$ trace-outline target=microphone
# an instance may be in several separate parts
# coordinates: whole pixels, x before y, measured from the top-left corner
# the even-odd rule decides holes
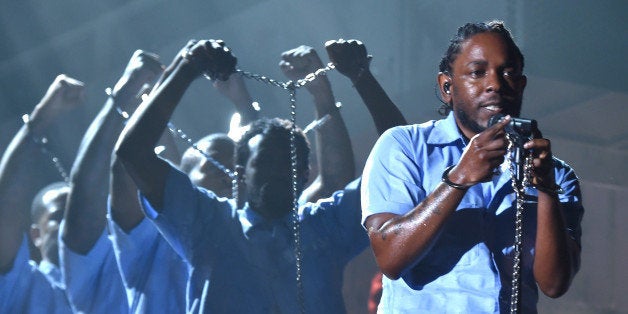
[[[537,124],[536,120],[530,119],[511,117],[510,123],[505,126],[505,131],[513,136],[521,137],[526,139],[530,139],[533,137],[533,133],[537,130]],[[503,120],[504,115],[499,113],[490,117],[487,128],[494,125]]]
[[[523,146],[526,142],[533,138],[534,134],[537,130],[537,120],[511,117],[511,121],[504,128],[505,132],[509,134],[514,146],[513,157],[515,177],[518,182],[522,182],[524,177],[524,163],[526,152]],[[490,118],[487,127],[491,127],[504,119],[504,114],[496,114]]]

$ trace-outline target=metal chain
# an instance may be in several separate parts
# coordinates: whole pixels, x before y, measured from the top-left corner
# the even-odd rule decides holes
[[[48,148],[48,139],[45,137],[37,138],[33,137],[32,140],[39,145],[41,152],[51,160],[57,171],[64,181],[64,182],[69,183],[70,179],[68,174],[60,159],[51,151]]]
[[[68,183],[70,182],[70,178],[66,169],[63,165],[61,161],[48,147],[48,139],[45,137],[36,137],[31,135],[30,137],[33,142],[39,146],[41,153],[49,158],[55,167],[57,171],[64,181],[64,182]],[[29,114],[24,114],[21,118],[27,128],[30,128],[30,118]]]
[[[168,128],[171,133],[176,136],[183,140],[202,155],[216,167],[232,179],[235,179],[236,175],[233,171],[228,168],[208,154],[199,148],[192,138],[190,137],[180,129],[175,126],[172,122],[168,122]]]
[[[296,274],[297,292],[297,300],[300,307],[300,313],[305,313],[305,302],[302,275],[302,260],[301,237],[301,231],[299,215],[298,194],[298,179],[297,158],[296,135],[296,86],[289,89],[291,114],[290,112],[292,125],[291,125],[290,148],[291,171],[292,181],[292,190],[293,204],[292,217],[294,242],[295,246],[294,249]]]
[[[203,156],[217,168],[220,170],[230,178],[232,183],[232,198],[238,201],[239,195],[238,190],[239,192],[238,186],[237,173],[228,168],[201,149],[197,146],[196,142],[183,131],[175,126],[172,122],[168,122],[167,126],[170,133],[184,141]]]
[[[515,142],[507,132],[507,138],[509,142],[507,153],[510,158],[507,159],[511,175],[511,184],[516,196],[515,229],[514,249],[511,293],[510,314],[520,313],[520,299],[521,293],[520,289],[521,279],[521,260],[522,250],[523,228],[523,207],[525,192],[530,183],[532,164],[532,156],[526,153],[524,168],[524,175],[522,181],[518,182],[515,175],[516,171],[515,167],[517,166],[514,161],[514,151]]]
[[[335,65],[333,63],[329,62],[326,66],[306,75],[304,78],[300,79],[295,82],[291,81],[284,82],[280,81],[261,75],[239,69],[236,70],[236,72],[246,78],[252,79],[266,84],[275,86],[286,90],[290,90],[294,85],[294,89],[296,89],[304,86],[308,83],[313,81],[318,77],[324,75],[329,71],[335,69]],[[212,80],[209,76],[205,76],[207,79]]]
[[[302,87],[316,79],[318,77],[324,75],[329,71],[335,69],[335,65],[334,64],[330,62],[323,68],[318,69],[314,72],[308,74],[302,79],[297,80],[296,85],[295,83],[296,88],[298,88]]]
[[[289,82],[282,82],[262,75],[256,74],[238,69],[237,68],[236,73],[246,78],[255,80],[259,82],[278,87],[283,89],[288,90]],[[212,79],[206,76],[205,76],[207,79],[212,80]]]

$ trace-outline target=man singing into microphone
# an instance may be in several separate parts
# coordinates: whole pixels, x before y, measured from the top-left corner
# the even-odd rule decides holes
[[[447,117],[441,120],[394,128],[382,135],[371,152],[363,174],[362,195],[363,223],[368,230],[371,243],[378,264],[384,274],[382,295],[379,311],[385,313],[448,312],[501,313],[510,311],[512,290],[517,290],[519,302],[515,302],[514,309],[535,314],[539,288],[546,295],[555,298],[565,293],[579,267],[582,205],[578,180],[573,170],[564,162],[552,156],[549,140],[538,136],[522,145],[524,149],[532,153],[531,165],[528,169],[530,181],[523,205],[520,283],[517,289],[512,289],[517,197],[512,187],[505,128],[520,112],[526,77],[522,74],[524,58],[508,31],[500,21],[466,24],[458,30],[441,62],[437,79]],[[489,119],[497,113],[506,117],[488,128]]]

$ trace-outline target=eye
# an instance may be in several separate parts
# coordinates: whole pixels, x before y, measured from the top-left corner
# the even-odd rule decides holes
[[[477,69],[475,70],[471,70],[470,75],[473,78],[478,78],[483,77],[486,73],[487,72],[483,69]]]
[[[503,71],[503,75],[506,77],[515,77],[517,74],[515,70],[516,69],[508,68],[510,69],[506,69]]]

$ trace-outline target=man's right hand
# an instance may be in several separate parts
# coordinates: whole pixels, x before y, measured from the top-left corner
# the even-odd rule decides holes
[[[188,59],[190,63],[194,64],[200,72],[209,75],[212,79],[216,79],[224,81],[228,80],[230,75],[236,71],[237,58],[232,53],[222,40],[211,40],[201,40],[197,42],[186,52],[184,52],[184,58]]]
[[[504,129],[511,119],[509,115],[501,121],[473,137],[465,149],[458,164],[450,171],[449,176],[450,181],[465,186],[471,186],[481,182],[485,182],[490,180],[494,174],[495,169],[501,165],[504,161],[508,143]]]

